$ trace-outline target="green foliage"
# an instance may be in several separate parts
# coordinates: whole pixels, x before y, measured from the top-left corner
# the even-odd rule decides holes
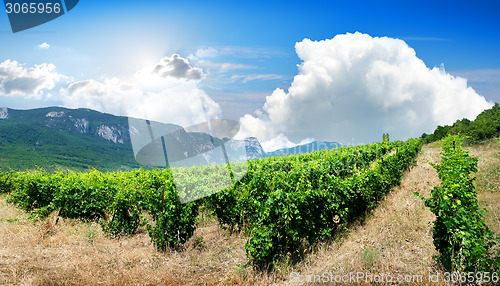
[[[380,255],[380,251],[376,248],[370,247],[363,249],[360,253],[361,258],[364,263],[366,268],[368,269],[372,269],[376,264],[378,260]]]
[[[105,232],[112,236],[118,236],[122,234],[131,235],[135,234],[139,226],[143,225],[145,221],[141,211],[142,197],[139,192],[129,185],[126,185],[116,193],[109,208],[109,212],[112,219],[107,222],[101,221],[100,224]]]
[[[13,185],[15,182],[15,174],[17,173],[11,172],[6,173],[1,171],[0,172],[0,194],[9,192],[13,189]]]
[[[94,240],[97,235],[97,231],[93,229],[91,230],[89,230],[86,235],[87,235],[87,239],[89,243],[89,244],[93,245],[94,244]]]
[[[77,218],[85,220],[93,220],[106,219],[106,213],[107,207],[113,196],[117,191],[116,186],[111,182],[109,177],[105,176],[100,171],[92,170],[91,172],[80,175],[70,172],[69,175],[64,177],[62,182],[56,193],[54,194],[54,198],[46,210],[41,211],[46,214],[54,210],[58,210],[61,217],[68,218]]]
[[[133,156],[132,147],[130,143],[118,145],[97,136],[81,134],[74,134],[48,127],[26,122],[12,122],[0,120],[0,169],[7,170],[11,168],[15,170],[32,170],[42,167],[47,170],[52,171],[69,169],[79,171],[85,171],[91,166],[107,170],[118,170],[124,165],[132,168],[139,167]]]
[[[438,141],[450,135],[455,135],[462,134],[467,136],[466,142],[471,143],[476,143],[488,139],[500,136],[500,104],[496,103],[491,109],[486,110],[479,114],[475,120],[471,121],[465,118],[461,120],[457,120],[452,126],[438,126],[434,132],[435,133],[429,135],[424,133],[421,138],[427,143]]]
[[[31,211],[37,209],[48,206],[54,198],[54,194],[57,189],[61,179],[61,173],[57,173],[53,175],[50,175],[44,171],[40,170],[34,172],[16,175],[14,181],[4,187],[9,188],[9,192],[12,192],[7,201],[14,204],[27,211]]]
[[[85,109],[69,109],[58,107],[43,108],[27,110],[20,110],[8,109],[8,116],[0,121],[0,168],[4,171],[11,170],[35,170],[39,167],[51,172],[62,170],[86,171],[90,166],[102,170],[120,170],[126,168],[138,168],[139,164],[135,161],[131,143],[127,140],[128,122],[127,118]],[[102,125],[108,126],[122,135],[123,143],[114,143],[99,136],[98,131]],[[60,117],[47,116],[50,112],[60,113]]]
[[[203,237],[201,236],[196,236],[195,238],[194,236],[194,240],[193,243],[194,247],[200,249],[204,249],[206,246],[206,244]]]
[[[168,247],[173,248],[178,248],[188,240],[194,233],[199,207],[197,202],[190,202],[185,204],[181,204],[175,187],[172,181],[168,181],[166,187],[162,187],[150,196],[150,202],[148,211],[156,222],[155,225],[147,225],[148,232],[155,247],[160,250],[164,250]]]
[[[433,229],[434,244],[440,255],[437,259],[448,271],[471,272],[498,270],[498,262],[490,255],[490,251],[494,245],[493,234],[488,228],[483,217],[483,210],[479,209],[477,202],[477,194],[473,182],[474,178],[469,175],[477,171],[477,158],[469,156],[468,152],[461,149],[462,141],[466,138],[455,135],[443,139],[441,164],[432,164],[437,171],[442,183],[433,189],[430,197],[426,199],[425,203],[436,216]]]
[[[382,138],[382,142],[388,142],[386,143],[390,142],[390,140],[389,133],[383,133]]]
[[[208,198],[209,205],[217,215],[220,223],[231,229],[239,228],[251,235],[245,246],[250,262],[257,267],[263,269],[270,269],[276,261],[284,259],[295,261],[300,259],[320,241],[332,237],[336,229],[375,207],[377,203],[392,186],[399,183],[405,170],[413,163],[421,146],[421,140],[410,140],[406,142],[386,142],[354,147],[347,147],[295,156],[269,158],[250,162],[247,175],[231,188],[216,194]]]

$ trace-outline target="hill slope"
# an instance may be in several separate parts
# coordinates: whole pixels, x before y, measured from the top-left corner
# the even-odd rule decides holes
[[[30,169],[41,167],[48,169],[73,169],[80,170],[92,167],[104,169],[134,168],[139,167],[134,158],[128,133],[127,118],[110,115],[87,109],[68,109],[56,107],[28,110],[17,110],[4,108],[0,109],[0,168],[5,169],[11,168],[15,170]]]
[[[472,121],[466,118],[457,121],[452,125],[438,126],[432,134],[422,134],[421,138],[427,143],[434,142],[446,137],[448,135],[462,134],[468,136],[467,143],[475,143],[500,136],[500,104],[495,102],[495,105],[490,109],[485,110]]]

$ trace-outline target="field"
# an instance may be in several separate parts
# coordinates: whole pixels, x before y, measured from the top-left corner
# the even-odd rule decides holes
[[[233,232],[219,228],[219,219],[203,208],[198,215],[197,225],[193,235],[180,249],[174,250],[168,247],[164,253],[151,244],[147,229],[142,225],[133,236],[124,235],[110,239],[99,224],[70,218],[58,219],[57,212],[53,212],[45,219],[34,220],[29,218],[26,212],[6,203],[6,195],[2,195],[0,203],[0,284],[15,285],[179,285],[187,284],[200,285],[249,285],[290,284],[293,273],[320,275],[326,271],[342,275],[353,272],[387,273],[408,275],[421,274],[425,282],[429,274],[443,271],[431,257],[437,253],[432,242],[432,231],[430,223],[435,217],[418,197],[412,194],[416,191],[428,198],[432,188],[440,183],[436,172],[429,162],[439,162],[439,145],[424,145],[415,166],[406,173],[399,186],[392,189],[372,210],[350,221],[329,238],[320,240],[308,254],[295,264],[285,260],[276,260],[271,271],[260,271],[251,266],[243,267],[248,261],[244,246],[251,235],[247,232]],[[479,168],[475,184],[478,191],[480,206],[489,208],[486,219],[491,229],[499,235],[500,202],[499,198],[500,180],[500,146],[495,140],[482,145],[470,147],[471,155],[479,157]]]

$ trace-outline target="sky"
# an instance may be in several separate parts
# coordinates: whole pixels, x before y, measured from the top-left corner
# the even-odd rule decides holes
[[[380,141],[382,133],[389,132],[392,139],[405,139],[432,132],[438,125],[448,124],[465,117],[472,119],[495,102],[500,102],[500,5],[495,1],[145,1],[97,1],[82,0],[70,12],[50,22],[22,32],[12,33],[5,9],[0,11],[0,105],[20,109],[49,106],[84,107],[110,113],[174,123],[185,126],[216,117],[237,120],[241,126],[240,137],[256,136],[268,151],[314,140],[336,141],[345,144],[359,144]]]

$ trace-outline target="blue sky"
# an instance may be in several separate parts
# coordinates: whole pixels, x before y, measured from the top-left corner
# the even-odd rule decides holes
[[[375,37],[400,38],[416,51],[416,55],[430,68],[443,65],[448,73],[468,78],[470,86],[489,101],[500,101],[500,16],[500,4],[496,1],[191,1],[97,1],[81,0],[74,9],[60,18],[29,30],[12,34],[5,11],[0,12],[0,62],[14,60],[27,67],[45,63],[55,65],[55,72],[71,78],[67,82],[93,79],[97,81],[115,77],[126,82],[139,70],[175,53],[189,60],[191,65],[202,68],[206,78],[196,84],[220,105],[225,116],[235,120],[260,108],[277,87],[287,91],[298,72],[297,66],[301,61],[295,50],[295,44],[306,38],[317,41],[332,38],[339,34],[359,32]],[[15,108],[25,108],[61,104],[56,96],[41,98],[10,96],[0,96],[0,105]],[[204,51],[206,58],[197,57],[195,53]],[[38,46],[46,42],[50,48],[43,49]],[[51,93],[58,93],[59,85]],[[225,62],[227,69],[220,68]]]

